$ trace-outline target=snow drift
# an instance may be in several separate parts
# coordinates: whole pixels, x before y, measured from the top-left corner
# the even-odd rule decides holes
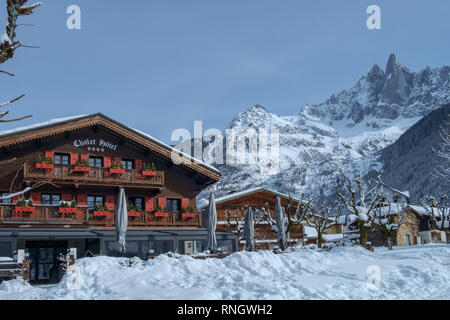
[[[277,254],[268,251],[236,253],[222,260],[217,259],[197,260],[185,255],[177,259],[163,255],[147,262],[136,259],[131,267],[127,266],[128,259],[105,257],[87,258],[78,260],[76,266],[79,270],[79,289],[70,289],[67,283],[67,275],[58,285],[33,287],[16,280],[5,282],[0,285],[0,299],[162,299],[185,299],[189,300],[226,299],[421,299],[450,299],[450,245],[426,245],[425,246],[397,247],[392,252],[380,247],[373,253],[365,249],[357,247],[342,247],[326,252],[298,248],[289,253]],[[374,265],[379,266],[381,273],[380,289],[371,289],[367,287],[368,267]]]

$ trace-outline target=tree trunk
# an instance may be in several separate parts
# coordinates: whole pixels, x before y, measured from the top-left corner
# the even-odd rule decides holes
[[[365,246],[367,242],[367,237],[368,237],[366,228],[364,227],[364,223],[360,223],[359,225],[360,235],[360,241],[362,246]]]
[[[322,248],[323,239],[323,235],[321,231],[320,233],[318,230],[318,239],[317,237],[318,248]]]
[[[392,247],[391,237],[389,235],[387,238],[388,250],[393,250]]]

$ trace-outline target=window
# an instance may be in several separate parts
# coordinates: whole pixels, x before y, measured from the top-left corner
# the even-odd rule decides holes
[[[9,199],[4,199],[0,201],[0,203],[7,204],[12,204],[12,198],[7,198]],[[10,194],[6,192],[2,192],[4,193],[0,193],[1,195],[2,196],[6,196]]]
[[[1,243],[0,241],[0,257],[11,257],[12,254],[11,242],[2,241]]]
[[[173,241],[169,240],[156,240],[152,241],[142,241],[141,256],[141,258],[146,259],[151,255],[156,254],[164,254],[172,251],[173,249]]]
[[[124,256],[130,258],[139,256],[139,241],[127,241]],[[120,244],[116,241],[107,241],[107,256],[120,257],[121,255],[121,251],[122,249]]]
[[[88,196],[87,199],[87,203],[89,210],[93,210],[95,207],[95,205],[104,206],[105,204],[105,197],[103,196]]]
[[[140,211],[144,211],[144,199],[139,197],[129,197],[128,199],[128,203],[129,205],[133,205],[137,207]]]
[[[57,165],[69,165],[69,160],[70,158],[68,154],[62,154],[56,153],[54,156],[54,163]]]
[[[217,240],[217,247],[222,249],[222,252],[227,253],[232,253],[233,251],[233,240]]]
[[[181,210],[181,200],[179,199],[167,199],[166,202],[166,208],[168,212],[180,212]]]
[[[61,195],[51,194],[42,194],[41,197],[41,204],[44,205],[59,205],[61,200]]]
[[[393,200],[394,203],[400,203],[402,199],[400,195],[394,195]]]
[[[89,161],[90,167],[97,168],[102,168],[103,166],[103,157],[89,157]]]
[[[134,168],[134,160],[130,160],[124,159],[121,162],[121,163],[124,168],[125,169],[129,170],[133,170]]]
[[[190,240],[184,241],[186,240],[181,240],[179,243],[180,251],[182,251],[182,254],[188,254],[199,253],[204,251],[204,247],[206,247],[206,243],[204,241],[198,240]]]

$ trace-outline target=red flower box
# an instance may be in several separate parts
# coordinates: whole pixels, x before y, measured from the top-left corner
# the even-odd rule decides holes
[[[182,213],[182,218],[184,219],[191,218],[195,218],[195,213]]]
[[[169,217],[169,213],[165,212],[166,213],[159,212],[155,212],[155,217],[162,218],[167,218]]]
[[[97,217],[97,216],[101,216],[104,217],[110,215],[110,212],[108,211],[95,211],[94,210],[93,215]]]
[[[140,217],[141,215],[141,213],[140,212],[130,211],[129,213],[128,211],[128,216],[131,217]]]
[[[157,176],[157,172],[155,171],[151,171],[143,170],[142,173],[143,176],[146,177],[155,177]]]
[[[65,207],[67,208],[59,208],[59,213],[63,214],[67,214],[76,213],[78,212],[78,209],[76,208],[69,208]]]
[[[44,163],[36,163],[36,168],[41,169],[50,170],[54,169],[54,164]]]
[[[111,168],[109,172],[112,174],[125,174],[125,169],[121,169]]]
[[[91,168],[89,167],[85,167],[75,166],[73,170],[75,172],[85,172],[89,173],[91,170]]]
[[[17,205],[15,209],[16,213],[30,213],[34,214],[35,212],[35,207],[28,207],[30,206],[22,207],[17,207]]]

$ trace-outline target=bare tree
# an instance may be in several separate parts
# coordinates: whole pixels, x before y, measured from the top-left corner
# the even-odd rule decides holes
[[[284,224],[282,229],[284,229],[286,239],[288,239],[287,246],[289,246],[290,238],[290,233],[298,226],[302,224],[305,220],[307,214],[310,209],[311,199],[307,204],[303,200],[303,195],[300,201],[296,200],[298,205],[294,206],[294,199],[291,197],[288,204],[286,208],[282,207],[281,209],[284,217],[283,222]],[[274,219],[271,212],[267,202],[265,208],[261,208],[261,212],[264,219],[270,226],[272,231],[278,234],[278,223],[276,218]]]
[[[338,210],[337,215],[333,215],[330,207],[323,203],[318,207],[312,202],[309,205],[311,209],[307,212],[305,220],[308,225],[316,230],[317,234],[317,242],[318,248],[322,248],[324,231],[338,224],[338,219],[341,214],[342,208],[341,204],[338,206]]]
[[[450,232],[450,205],[448,197],[446,194],[441,194],[437,199],[433,197],[426,197],[425,200],[420,201],[421,206],[423,207],[427,215],[438,229],[442,231]]]
[[[36,3],[32,5],[26,6],[27,0],[6,0],[8,18],[7,20],[6,31],[0,38],[0,65],[13,57],[16,50],[20,47],[25,47],[21,41],[16,39],[16,29],[19,25],[17,23],[17,19],[22,16],[31,15],[36,8],[42,4]],[[31,117],[31,115],[8,120],[2,119],[11,112],[9,111],[0,111],[0,123],[19,121]],[[0,103],[0,109],[9,105],[10,105],[26,96],[23,94],[20,96],[2,103]],[[11,73],[0,69],[0,73],[10,76],[15,76]]]
[[[346,187],[349,194],[349,197],[344,196],[336,187],[336,192],[339,199],[348,212],[356,216],[360,235],[360,241],[362,245],[366,245],[368,233],[374,228],[374,212],[377,204],[382,198],[382,192],[380,191],[375,193],[370,200],[366,200],[366,192],[363,187],[360,178],[358,177],[354,179],[354,183],[356,186],[356,190],[354,190],[350,181],[347,182]]]
[[[389,200],[385,203],[381,203],[376,207],[375,212],[375,217],[374,222],[380,229],[384,237],[388,247],[388,250],[392,250],[392,238],[403,223],[405,209],[406,205],[403,203],[398,203],[392,204]],[[394,210],[391,208],[394,207]]]
[[[442,126],[440,134],[442,141],[439,145],[437,149],[433,148],[433,150],[437,156],[443,159],[443,164],[437,166],[434,171],[434,175],[439,178],[443,179],[450,182],[450,123],[446,123],[446,124]]]
[[[239,212],[244,209],[242,209],[237,208],[232,215],[231,210],[227,209],[225,211],[225,224],[228,232],[235,233],[239,242],[243,239],[243,235],[245,223],[245,218],[244,214],[240,215]]]
[[[249,218],[247,213],[250,208],[248,207],[246,208],[238,208],[234,210],[233,214],[230,209],[225,209],[225,224],[228,232],[234,233],[237,237],[239,242],[242,240],[247,240],[247,235],[245,234],[246,218]],[[262,223],[263,219],[260,210],[254,210],[253,219],[253,225],[256,226]],[[256,237],[253,233],[253,239]],[[254,227],[253,230],[254,233]]]

